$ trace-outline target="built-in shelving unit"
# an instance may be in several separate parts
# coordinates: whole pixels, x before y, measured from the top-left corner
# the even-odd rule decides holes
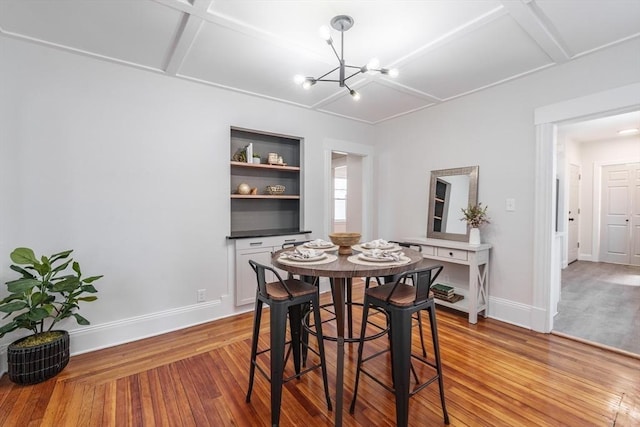
[[[256,236],[273,235],[301,231],[302,217],[301,202],[302,176],[301,172],[302,138],[275,134],[232,127],[230,131],[230,159],[233,159],[235,154],[251,144],[253,153],[261,155],[261,163],[245,162],[230,160],[230,189],[231,209],[230,238],[251,237],[254,230]],[[284,164],[267,164],[269,153],[275,153],[282,158]],[[266,187],[272,185],[284,185],[285,191],[280,194],[270,194]],[[253,194],[238,194],[238,186],[243,183],[247,184],[253,190]]]

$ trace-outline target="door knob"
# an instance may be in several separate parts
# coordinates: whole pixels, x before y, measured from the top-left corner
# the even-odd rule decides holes
[[[574,218],[570,218],[567,220],[571,221],[574,221]]]

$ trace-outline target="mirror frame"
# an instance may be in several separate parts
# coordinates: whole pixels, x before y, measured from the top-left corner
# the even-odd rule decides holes
[[[461,241],[468,241],[469,237],[469,231],[468,226],[466,234],[451,233],[434,231],[434,205],[436,186],[436,180],[440,177],[459,175],[469,175],[469,189],[468,202],[467,206],[477,204],[479,166],[471,166],[467,167],[455,168],[431,171],[430,188],[428,203],[428,215],[427,238]],[[462,213],[459,215],[462,217]]]

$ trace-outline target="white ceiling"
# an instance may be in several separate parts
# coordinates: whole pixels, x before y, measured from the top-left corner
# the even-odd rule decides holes
[[[154,0],[0,0],[0,34],[41,43],[97,58],[288,103],[368,123],[376,123],[440,103],[553,66],[640,35],[640,0],[476,0],[382,1]],[[362,95],[357,103],[335,83],[320,82],[307,91],[293,83],[294,74],[318,77],[337,66],[337,60],[330,48],[318,35],[318,29],[340,13],[352,16],[356,24],[345,34],[345,60],[349,65],[363,66],[372,57],[378,57],[383,67],[397,67],[401,75],[394,80],[386,76],[361,74],[349,80],[350,86]],[[333,32],[333,39],[339,42],[339,33]]]
[[[611,116],[601,117],[589,120],[572,123],[564,124],[558,128],[559,135],[579,143],[584,142],[604,141],[619,138],[628,138],[629,136],[625,135],[621,135],[617,132],[624,130],[635,129],[640,130],[640,111],[635,111]],[[637,138],[640,132],[630,134]],[[640,144],[638,148],[640,154]]]

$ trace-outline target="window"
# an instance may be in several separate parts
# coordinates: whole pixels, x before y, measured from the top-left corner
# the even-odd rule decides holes
[[[346,166],[335,167],[334,184],[334,221],[346,221],[346,205],[347,189]]]

